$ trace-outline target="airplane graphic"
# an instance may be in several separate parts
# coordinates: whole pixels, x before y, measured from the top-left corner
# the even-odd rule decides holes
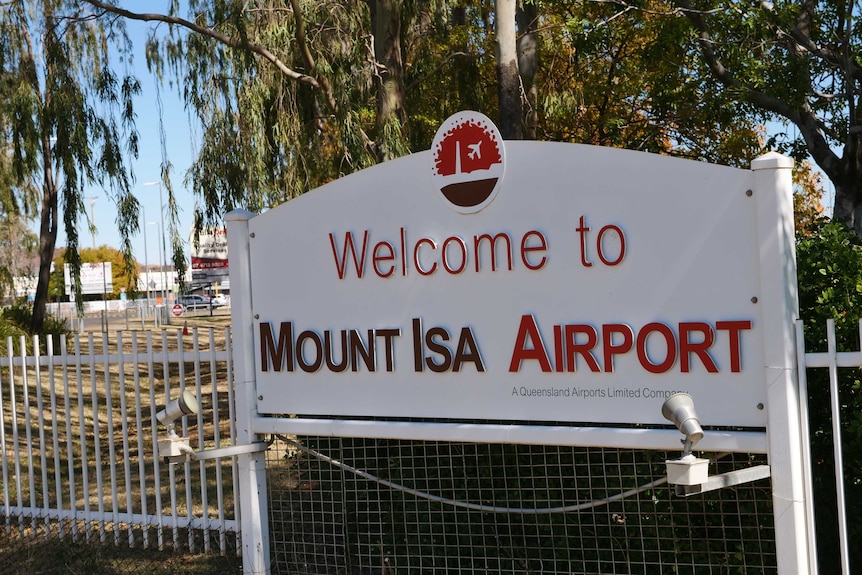
[[[470,160],[481,159],[481,149],[480,149],[482,141],[480,141],[474,144],[468,144],[468,150],[469,148],[468,157]]]

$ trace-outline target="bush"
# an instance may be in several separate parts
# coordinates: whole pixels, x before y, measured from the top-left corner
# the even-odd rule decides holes
[[[805,348],[810,351],[827,351],[826,319],[835,320],[836,339],[839,351],[857,351],[860,344],[859,320],[862,315],[862,239],[843,224],[821,220],[797,239],[797,261],[801,318],[805,319]],[[837,507],[834,468],[833,439],[828,372],[823,369],[808,370],[810,425],[820,570],[827,573],[838,572]],[[840,419],[842,424],[843,456],[847,516],[853,518],[862,513],[862,397],[859,368],[839,370]],[[851,520],[848,527],[850,541],[862,539],[862,524]],[[862,567],[862,547],[858,546],[850,550],[852,564]]]
[[[30,336],[29,329],[32,312],[32,307],[24,300],[19,300],[14,304],[2,310],[0,314],[0,350],[4,355],[8,353],[8,337],[13,337],[13,346],[20,336]],[[40,335],[54,338],[55,350],[59,344],[59,338],[69,335],[65,320],[49,315],[44,320],[43,331]],[[25,337],[27,352],[32,352],[33,337]]]

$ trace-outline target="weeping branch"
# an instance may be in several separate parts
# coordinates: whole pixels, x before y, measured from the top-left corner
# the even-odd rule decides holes
[[[275,54],[264,46],[241,39],[235,38],[212,28],[200,25],[185,19],[170,15],[155,13],[138,13],[127,10],[100,0],[83,0],[90,5],[109,13],[133,20],[152,22],[162,22],[183,27],[197,33],[221,43],[231,48],[248,50],[274,65],[285,77],[323,92],[330,106],[335,109],[336,101],[328,82],[296,71],[289,67]],[[294,11],[297,22],[298,35],[302,18],[301,13]],[[301,47],[305,43],[304,39],[299,39]]]

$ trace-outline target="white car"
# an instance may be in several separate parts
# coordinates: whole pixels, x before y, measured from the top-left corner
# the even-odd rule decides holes
[[[224,304],[215,302],[209,296],[201,295],[189,295],[185,296],[177,297],[176,303],[182,305],[185,310],[207,309],[220,307]]]

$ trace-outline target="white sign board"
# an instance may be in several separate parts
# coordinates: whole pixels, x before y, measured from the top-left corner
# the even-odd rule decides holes
[[[451,203],[439,175],[445,144],[348,176],[256,217],[249,221],[258,413],[282,414],[664,424],[659,407],[668,394],[681,390],[693,395],[703,425],[766,427],[763,337],[771,330],[760,317],[761,282],[753,172],[622,150],[559,143],[507,142],[495,172],[473,170],[476,181],[498,180],[478,211]],[[455,152],[466,158],[474,141],[464,141]]]
[[[113,292],[112,277],[112,266],[111,262],[100,262],[98,263],[82,263],[80,272],[81,284],[81,293],[85,295],[92,294],[103,294]],[[64,264],[64,275],[65,291],[66,295],[72,295],[74,291],[73,283],[69,264]]]

